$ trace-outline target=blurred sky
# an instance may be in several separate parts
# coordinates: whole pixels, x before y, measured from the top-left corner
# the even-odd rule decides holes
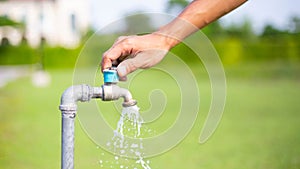
[[[265,24],[269,23],[274,25],[279,28],[286,28],[288,25],[288,21],[291,16],[300,16],[300,0],[250,0],[239,8],[227,15],[222,18],[221,20],[225,25],[234,22],[238,23],[241,22],[246,18],[251,20],[254,28],[256,32],[260,32]],[[141,0],[108,0],[104,1],[96,0],[90,0],[91,4],[92,23],[94,28],[98,29],[120,18],[125,15],[133,14],[139,11],[146,12],[160,12],[166,13],[167,0],[153,0],[149,1]]]

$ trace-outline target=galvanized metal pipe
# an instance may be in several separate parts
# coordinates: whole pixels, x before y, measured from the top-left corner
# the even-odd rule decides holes
[[[78,85],[69,87],[63,94],[61,98],[61,102],[59,108],[62,113],[62,125],[61,159],[61,169],[74,169],[74,121],[76,116],[77,110],[77,101],[85,102],[89,101],[93,98],[100,98],[104,101],[116,100],[123,96],[124,99],[123,106],[131,106],[136,104],[136,101],[132,99],[131,93],[126,89],[121,88],[114,84],[105,84],[100,87],[92,87],[88,85],[82,84],[84,85]]]
[[[93,88],[88,85],[79,85],[75,86],[72,86],[67,89],[63,94],[61,98],[61,103],[59,107],[62,113],[62,126],[61,155],[61,169],[73,169],[74,167],[74,121],[76,116],[77,110],[77,101],[79,101],[83,102],[88,101],[92,98],[93,94]],[[103,94],[99,93],[98,93],[100,97]],[[101,90],[95,90],[100,92],[103,90],[99,89]]]
[[[75,110],[74,112],[62,113],[62,137],[61,152],[61,169],[73,169],[74,167],[74,123],[76,112]]]

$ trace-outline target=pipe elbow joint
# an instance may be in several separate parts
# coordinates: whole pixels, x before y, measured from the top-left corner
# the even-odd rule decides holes
[[[102,95],[94,91],[98,91],[97,89],[85,84],[81,84],[83,85],[78,85],[72,86],[65,90],[61,97],[59,109],[60,107],[60,110],[69,111],[76,110],[77,108],[77,104],[75,103],[79,101],[84,102],[89,101],[90,99],[99,95]]]

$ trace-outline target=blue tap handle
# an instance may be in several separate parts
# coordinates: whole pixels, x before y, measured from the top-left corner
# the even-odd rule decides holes
[[[104,83],[115,83],[119,82],[119,78],[116,68],[112,68],[114,67],[107,69],[106,68],[103,72]]]

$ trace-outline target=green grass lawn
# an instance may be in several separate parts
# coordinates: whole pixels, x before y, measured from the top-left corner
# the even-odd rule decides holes
[[[198,144],[198,138],[207,112],[210,95],[206,92],[204,87],[201,96],[203,106],[192,130],[182,142],[170,151],[150,159],[150,166],[155,169],[180,169],[184,168],[195,169],[214,169],[218,168],[227,169],[300,169],[300,106],[299,102],[300,90],[300,81],[296,78],[246,78],[240,78],[230,75],[227,79],[227,99],[225,111],[221,122],[213,136],[205,144]],[[0,168],[11,169],[35,169],[39,168],[48,169],[60,168],[60,133],[61,117],[58,109],[60,96],[64,90],[72,84],[72,70],[54,70],[50,71],[52,78],[51,86],[44,88],[34,88],[29,78],[20,79],[0,89]],[[114,156],[99,148],[91,141],[81,128],[78,119],[76,120],[75,169],[100,168],[99,159],[113,160]],[[153,79],[143,80],[140,85],[149,86],[155,86],[157,77],[153,76]],[[133,92],[141,98],[144,91],[142,86],[136,85]],[[207,79],[199,82],[199,86],[210,86]],[[146,107],[147,103],[141,102],[141,108]],[[117,116],[111,120],[118,120]],[[164,123],[169,124],[168,119]]]

